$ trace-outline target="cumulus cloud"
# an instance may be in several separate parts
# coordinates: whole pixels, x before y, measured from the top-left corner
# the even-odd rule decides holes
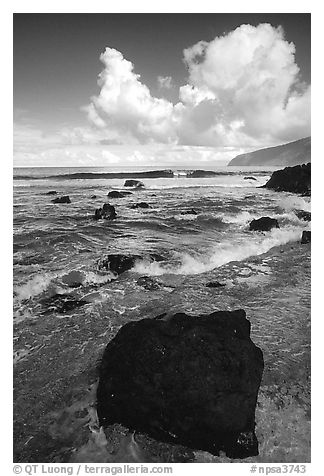
[[[158,85],[160,89],[171,89],[173,85],[172,84],[172,77],[170,76],[158,76],[157,79]]]
[[[120,52],[111,48],[106,48],[105,52],[101,54],[100,59],[104,65],[104,69],[99,76],[98,84],[101,88],[99,95],[92,97],[92,101],[86,108],[89,120],[95,125],[101,128],[106,126],[110,131],[117,131],[122,136],[131,136],[142,143],[153,141],[162,142],[169,142],[175,139],[174,126],[173,104],[166,100],[154,97],[150,93],[149,88],[140,81],[140,75],[134,73],[132,63],[124,58]]]
[[[100,58],[104,66],[98,81],[100,92],[85,109],[92,124],[99,130],[108,131],[123,141],[142,143],[155,142],[204,146],[257,146],[293,140],[310,134],[310,86],[303,84],[299,81],[299,69],[295,61],[295,47],[285,39],[283,29],[266,24],[256,26],[242,25],[233,31],[209,42],[200,41],[184,50],[184,61],[188,71],[188,83],[179,88],[179,103],[174,104],[169,101],[152,96],[148,87],[141,82],[140,75],[134,72],[134,65],[115,49],[107,48]],[[171,77],[158,76],[159,87],[171,87]]]

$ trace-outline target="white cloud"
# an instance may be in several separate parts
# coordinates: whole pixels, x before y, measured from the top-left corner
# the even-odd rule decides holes
[[[254,149],[291,141],[310,135],[310,86],[299,81],[299,68],[295,61],[295,47],[285,39],[283,29],[266,24],[256,26],[242,25],[233,31],[209,42],[200,41],[184,50],[184,61],[188,70],[187,83],[179,87],[179,101],[175,104],[165,99],[154,97],[147,86],[141,82],[141,76],[134,72],[134,65],[115,49],[107,48],[100,58],[104,66],[98,80],[100,91],[83,110],[87,115],[89,123],[81,127],[60,128],[55,132],[45,134],[40,126],[30,123],[22,113],[16,115],[17,121],[14,127],[14,152],[16,165],[41,164],[64,165],[92,163],[97,165],[126,164],[156,165],[177,163],[182,164],[228,160],[237,154]],[[172,87],[172,78],[168,76],[158,76],[160,88]],[[133,148],[126,153],[119,153],[113,144],[127,144]]]
[[[188,70],[188,83],[179,88],[179,102],[174,105],[169,101],[152,96],[147,86],[140,81],[140,76],[134,72],[134,65],[115,49],[107,48],[100,58],[105,67],[100,75],[98,83],[101,88],[99,95],[94,97],[87,108],[88,116],[92,123],[117,134],[121,140],[143,143],[157,142],[209,146],[258,146],[293,140],[310,134],[310,87],[299,82],[298,76],[299,70],[294,58],[295,46],[285,40],[282,27],[275,28],[269,24],[261,24],[256,27],[249,25],[242,25],[235,30],[210,42],[201,41],[184,50],[184,60]],[[171,77],[158,76],[159,87],[170,87]]]
[[[158,76],[157,79],[158,85],[160,89],[171,89],[173,85],[172,82],[172,77],[170,76]]]
[[[152,141],[163,142],[169,142],[175,139],[173,119],[173,105],[168,100],[152,97],[147,86],[140,82],[140,75],[134,73],[132,63],[126,60],[120,52],[111,48],[106,48],[105,52],[101,54],[100,59],[104,65],[104,70],[100,73],[98,83],[101,88],[99,95],[92,97],[92,102],[87,106],[88,118],[92,123],[101,127],[106,123],[108,130],[117,131],[121,136],[125,135],[129,140],[129,135],[143,143]]]

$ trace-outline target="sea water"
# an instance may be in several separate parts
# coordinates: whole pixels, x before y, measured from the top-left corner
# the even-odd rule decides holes
[[[308,383],[309,375],[310,259],[308,246],[300,245],[301,233],[311,225],[297,217],[295,210],[310,210],[310,199],[285,192],[280,193],[260,187],[266,183],[274,169],[243,167],[207,167],[216,175],[199,178],[188,177],[189,173],[175,168],[169,177],[141,178],[144,188],[129,189],[133,194],[117,199],[107,198],[110,190],[124,190],[125,178],[121,175],[107,178],[107,174],[152,170],[148,168],[119,169],[115,168],[24,168],[14,170],[14,349],[16,404],[15,416],[18,460],[23,461],[37,450],[36,461],[64,460],[64,448],[78,447],[85,437],[91,404],[87,390],[96,380],[96,366],[104,347],[124,323],[168,312],[209,313],[215,310],[244,308],[252,325],[251,338],[264,351],[265,365],[263,385],[283,385],[287,382]],[[98,269],[97,261],[110,252],[142,256],[131,270],[117,277]],[[277,218],[280,227],[264,233],[249,231],[249,221],[263,216]],[[107,202],[115,206],[117,217],[114,221],[94,220],[94,211]],[[61,294],[83,304],[66,311],[50,299]],[[48,192],[54,190],[71,198],[71,204],[54,204]],[[142,287],[137,282],[142,275],[158,281],[159,286],[151,291]],[[66,276],[77,271],[82,278],[81,286],[74,288],[68,286]],[[137,202],[148,202],[149,209],[131,208]],[[206,283],[218,281],[225,285],[219,288],[207,288]],[[163,261],[150,261],[147,257],[153,253],[163,256]],[[46,445],[40,435],[51,435]]]

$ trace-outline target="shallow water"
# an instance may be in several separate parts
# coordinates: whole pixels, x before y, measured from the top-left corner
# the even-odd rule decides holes
[[[310,371],[310,248],[299,243],[302,231],[309,228],[309,223],[298,219],[293,210],[310,210],[309,199],[259,188],[270,176],[271,172],[247,170],[246,175],[255,176],[255,181],[244,179],[244,169],[225,176],[226,166],[220,175],[210,178],[168,178],[142,179],[145,187],[122,199],[108,199],[116,208],[118,218],[113,221],[93,221],[94,210],[106,202],[108,190],[123,189],[124,179],[59,180],[61,179],[15,180],[14,199],[14,336],[15,392],[15,461],[68,461],[73,451],[80,451],[89,439],[89,425],[93,424],[94,389],[97,376],[96,365],[104,347],[125,322],[146,317],[153,317],[162,312],[183,311],[194,313],[209,313],[214,310],[245,308],[252,325],[251,338],[264,351],[265,365],[263,386],[292,385],[296,382],[307,388]],[[157,253],[166,259],[161,262],[140,261],[129,271],[116,278],[97,269],[97,260],[109,252],[142,255]],[[281,228],[265,233],[249,232],[249,221],[262,216],[276,217]],[[68,298],[81,301],[80,306],[63,313],[60,301],[52,301],[56,294],[68,294]],[[82,286],[75,288],[68,287],[65,277],[72,271],[79,271],[83,278]],[[45,195],[50,190],[57,190],[60,195],[70,195],[71,204],[54,204],[50,201],[55,197]],[[148,290],[137,284],[138,277],[146,275],[152,277],[158,284],[154,290]],[[149,203],[150,209],[130,209],[131,205],[141,201]],[[208,281],[219,281],[226,285],[220,288],[206,288]],[[48,175],[48,171],[28,171],[23,173]],[[180,214],[193,208],[198,214]]]

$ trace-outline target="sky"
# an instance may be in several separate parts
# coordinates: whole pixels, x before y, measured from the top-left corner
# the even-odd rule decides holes
[[[14,93],[14,166],[116,166],[215,165],[227,162],[240,153],[289,142],[310,135],[310,39],[310,14],[301,13],[273,14],[206,14],[116,14],[108,13],[92,14],[16,13],[14,17],[13,65]]]

